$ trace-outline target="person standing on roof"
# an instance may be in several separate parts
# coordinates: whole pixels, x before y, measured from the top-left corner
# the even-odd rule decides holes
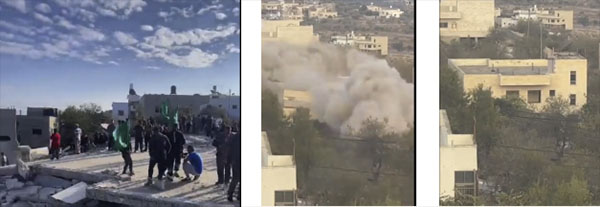
[[[50,151],[51,157],[50,155],[50,160],[57,159],[58,161],[59,157],[60,149],[61,143],[60,145],[61,140],[61,136],[58,132],[56,128],[55,130],[54,128],[53,133],[50,138]]]
[[[153,132],[153,136],[150,138],[149,149],[149,156],[150,156],[148,172],[148,180],[145,185],[147,186],[152,184],[153,171],[155,166],[158,165],[158,180],[162,180],[165,171],[167,166],[166,163],[168,153],[171,146],[169,142],[168,137],[160,132],[160,127],[156,126],[152,128]]]
[[[75,152],[76,154],[80,154],[81,152],[81,144],[82,130],[79,126],[79,124],[75,124],[76,127],[75,132],[75,140],[74,138]]]

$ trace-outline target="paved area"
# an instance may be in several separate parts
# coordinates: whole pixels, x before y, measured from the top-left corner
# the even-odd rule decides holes
[[[232,203],[226,200],[226,194],[227,186],[223,185],[215,186],[214,184],[217,180],[215,153],[215,149],[211,144],[211,140],[207,137],[196,135],[186,135],[187,143],[192,143],[203,158],[205,168],[199,180],[192,182],[181,182],[176,178],[172,183],[167,182],[165,191],[157,188],[143,186],[147,179],[149,158],[148,152],[141,152],[133,153],[132,156],[135,175],[131,176],[131,181],[122,181],[117,184],[119,190],[138,193],[142,193],[155,198],[170,198],[201,203],[214,203],[235,206],[239,206],[240,202],[236,201]],[[42,160],[33,163],[42,163],[56,168],[77,170],[87,172],[94,172],[99,173],[109,171],[121,172],[123,167],[123,160],[119,152],[109,152],[103,149],[103,151],[66,156],[57,161]],[[157,167],[154,170],[154,176],[157,176]],[[183,176],[183,170],[178,173]]]

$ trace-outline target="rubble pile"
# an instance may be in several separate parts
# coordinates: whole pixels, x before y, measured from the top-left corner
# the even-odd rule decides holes
[[[52,206],[62,206],[60,205],[68,206],[69,203],[53,198],[53,195],[71,188],[70,187],[79,183],[79,185],[86,183],[75,180],[71,180],[45,175],[37,175],[32,179],[28,180],[24,180],[17,178],[19,176],[4,176],[0,177],[0,206],[29,206],[33,207]],[[84,201],[80,204],[84,206],[97,206],[98,202],[88,201]]]

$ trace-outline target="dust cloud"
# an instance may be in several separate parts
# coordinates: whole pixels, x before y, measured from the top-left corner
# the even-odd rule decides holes
[[[348,50],[327,44],[318,43],[308,46],[294,46],[281,43],[271,43],[265,42],[262,48],[262,86],[276,92],[286,89],[308,91],[312,96],[311,111],[317,118],[343,134],[351,134],[353,130],[359,130],[363,121],[370,117],[387,121],[389,129],[399,133],[407,132],[413,125],[414,113],[414,98],[413,85],[402,78],[396,69],[389,66],[386,60],[375,57],[353,49]]]

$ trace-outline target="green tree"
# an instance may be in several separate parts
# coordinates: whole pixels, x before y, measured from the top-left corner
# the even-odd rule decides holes
[[[570,181],[561,183],[557,187],[555,192],[552,197],[552,205],[570,206],[574,206],[591,205],[591,200],[592,196],[588,188],[587,181],[578,177],[573,176]]]
[[[262,131],[273,130],[277,129],[282,126],[283,112],[282,107],[278,99],[278,96],[270,90],[266,89],[262,91],[262,101],[261,105],[262,107]]]

